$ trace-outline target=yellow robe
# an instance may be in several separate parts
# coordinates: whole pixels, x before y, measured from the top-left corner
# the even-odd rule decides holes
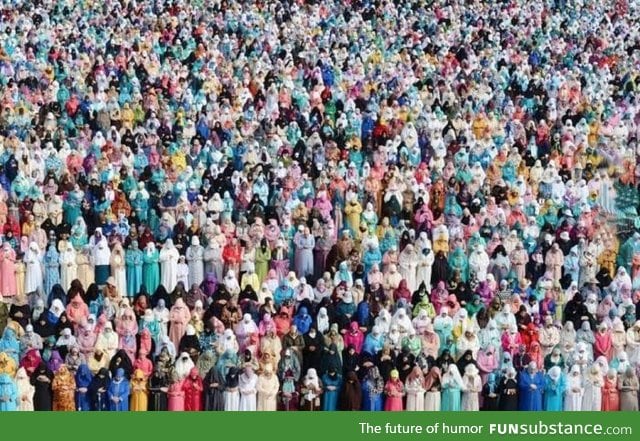
[[[148,395],[147,380],[143,373],[139,368],[134,373],[134,374],[131,380],[131,386],[130,409],[132,411],[147,411],[148,407]]]

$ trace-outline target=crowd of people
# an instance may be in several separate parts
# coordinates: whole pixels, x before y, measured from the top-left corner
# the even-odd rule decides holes
[[[12,1],[0,1],[0,411],[400,410],[638,410],[640,362],[640,233],[638,183],[640,4],[637,0],[601,1],[360,0],[200,1],[196,0]]]

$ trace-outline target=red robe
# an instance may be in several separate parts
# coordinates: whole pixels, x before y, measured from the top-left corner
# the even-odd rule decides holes
[[[607,330],[603,335],[600,331],[595,333],[595,340],[593,348],[594,352],[594,359],[600,356],[604,356],[610,363],[612,358],[613,352],[612,339],[611,332]]]
[[[184,411],[199,411],[203,410],[203,383],[202,379],[199,375],[197,368],[192,368],[188,377],[184,379],[182,389],[184,393]]]
[[[617,388],[617,379],[612,380],[605,376],[604,381],[604,385],[602,388],[602,398],[601,411],[620,411],[620,405],[619,392]]]

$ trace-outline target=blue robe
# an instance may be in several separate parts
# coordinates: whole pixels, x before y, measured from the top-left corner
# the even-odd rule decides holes
[[[541,411],[543,402],[542,397],[545,384],[544,375],[540,372],[533,374],[531,374],[526,370],[520,374],[519,383],[519,410],[530,411]],[[533,391],[530,387],[533,383],[536,387]]]
[[[442,384],[441,407],[441,411],[461,411],[461,389],[457,386]]]
[[[294,291],[290,286],[282,284],[282,285],[278,287],[275,291],[274,296],[274,301],[277,307],[278,307],[288,300],[292,300],[294,297]]]
[[[362,349],[362,353],[367,353],[371,355],[376,355],[383,348],[384,344],[384,337],[381,333],[377,338],[370,332],[365,338]]]
[[[107,396],[109,401],[109,411],[129,411],[129,402],[130,386],[129,381],[124,378],[120,380],[112,380],[109,385],[107,392]],[[116,403],[111,400],[115,397],[121,398],[119,399],[121,400]]]
[[[297,327],[298,331],[302,334],[306,334],[309,330],[312,324],[312,319],[308,312],[306,307],[302,306],[294,318],[293,322]]]
[[[76,405],[76,409],[79,411],[90,411],[91,409],[90,397],[88,391],[89,386],[93,378],[93,376],[90,370],[87,365],[83,363],[79,366],[78,370],[75,375],[76,387],[75,399]],[[87,388],[87,391],[83,392],[78,391],[79,388]]]
[[[338,400],[341,388],[342,382],[342,375],[336,374],[333,378],[327,374],[322,376],[322,382],[324,387],[324,391],[322,405],[322,411],[336,411],[338,406]],[[329,385],[335,387],[335,390],[328,390]]]
[[[381,252],[379,248],[373,248],[375,249],[368,248],[365,252],[363,257],[364,271],[367,275],[372,268],[375,263],[379,265],[382,261],[382,256]]]
[[[563,399],[566,386],[564,375],[561,375],[559,379],[555,382],[547,375],[545,379],[546,381],[544,392],[544,411],[563,411]]]
[[[140,287],[142,283],[142,274],[143,254],[141,250],[137,249],[128,249],[125,254],[127,288],[127,295],[131,297],[135,296],[140,291]]]
[[[369,381],[364,381],[362,384],[362,410],[367,411],[383,411],[383,398],[382,393],[374,394],[371,393],[372,386]]]
[[[6,327],[3,333],[2,339],[0,339],[0,352],[4,352],[14,360],[17,366],[19,364],[20,348],[20,344],[17,338],[15,331],[10,327]]]
[[[155,249],[150,255],[146,250],[143,254],[143,283],[147,289],[149,293],[154,293],[160,284],[159,259],[159,252]]]
[[[17,387],[15,383],[8,374],[4,373],[0,375],[0,396],[7,397],[10,399],[4,402],[0,401],[0,411],[17,411],[18,394]]]
[[[44,257],[44,267],[45,271],[44,280],[44,291],[47,296],[50,293],[53,286],[60,283],[59,258],[59,254],[54,245],[49,247]]]

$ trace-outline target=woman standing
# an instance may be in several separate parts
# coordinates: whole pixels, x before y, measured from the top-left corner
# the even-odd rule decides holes
[[[237,367],[233,366],[228,369],[225,379],[224,406],[225,411],[239,411],[239,371]]]
[[[75,375],[76,389],[75,398],[76,410],[81,411],[91,411],[90,401],[89,388],[93,378],[91,371],[86,363],[82,363],[79,367]]]
[[[142,283],[150,293],[154,293],[160,284],[159,263],[159,255],[154,242],[149,242],[146,247],[143,257],[142,275],[143,275]]]
[[[35,390],[34,386],[31,383],[27,372],[23,366],[16,372],[16,384],[18,395],[17,399],[18,411],[34,411],[34,405],[33,401]]]
[[[130,411],[147,411],[148,407],[148,396],[147,379],[144,373],[141,369],[136,369],[131,379],[131,390]]]
[[[618,380],[618,389],[620,393],[620,411],[638,411],[638,396],[639,384],[637,375],[632,367],[628,367]]]
[[[225,387],[224,380],[215,366],[210,368],[204,380],[204,404],[205,410],[212,411],[219,411],[224,410],[224,391]]]
[[[619,392],[617,386],[617,372],[613,369],[609,369],[604,379],[604,383],[602,389],[602,404],[601,411],[620,411],[620,397]]]
[[[203,401],[202,397],[203,387],[203,381],[199,374],[197,367],[192,367],[189,374],[183,381],[182,389],[184,393],[185,401],[184,411],[201,411],[203,408]]]
[[[149,380],[149,388],[150,398],[148,407],[149,411],[166,411],[168,407],[167,394],[169,385],[166,374],[160,365],[156,365],[152,374]]]
[[[360,411],[362,403],[362,390],[356,374],[354,371],[349,371],[346,375],[346,380],[343,385],[340,396],[340,410],[345,411]]]
[[[385,391],[386,397],[384,409],[386,411],[403,411],[403,396],[405,395],[404,386],[399,377],[399,372],[394,368],[390,373],[390,377],[385,386]]]
[[[66,247],[60,252],[60,262],[61,284],[64,290],[68,291],[73,280],[77,279],[77,260],[76,253],[71,242],[67,242]]]
[[[424,387],[426,391],[424,403],[424,411],[441,411],[441,370],[436,366],[432,366],[425,378]]]
[[[115,284],[118,295],[121,297],[127,296],[126,263],[126,258],[124,250],[120,242],[116,242],[110,257],[110,274],[115,280]]]
[[[0,251],[0,293],[5,299],[14,297],[17,293],[16,270],[16,253],[8,242],[5,242],[2,247],[2,251]]]
[[[66,365],[64,363],[56,373],[52,383],[53,399],[53,411],[75,411],[75,394],[76,384],[73,376]]]
[[[461,392],[464,388],[464,384],[456,365],[452,363],[448,367],[447,371],[442,378],[442,402],[441,411],[461,411]]]
[[[482,384],[478,368],[473,364],[468,364],[465,368],[465,373],[463,378],[464,388],[462,396],[462,410],[467,411],[479,411],[479,395],[482,391]]]
[[[277,407],[277,395],[280,384],[278,379],[273,370],[272,365],[266,365],[262,374],[258,377],[256,385],[257,395],[258,400],[257,407],[257,411],[275,411]]]
[[[125,370],[122,368],[117,368],[115,376],[110,383],[107,392],[107,397],[109,401],[109,411],[129,411],[129,404],[130,386],[129,382],[125,377]]]
[[[383,398],[382,394],[384,391],[384,381],[380,374],[379,370],[377,366],[371,366],[365,376],[362,384],[363,402],[363,410],[368,411],[381,411],[383,408]]]
[[[548,372],[545,379],[544,396],[544,411],[561,411],[563,408],[563,400],[566,386],[562,370],[557,366],[553,366]]]
[[[125,254],[126,277],[127,283],[127,296],[131,298],[137,295],[143,282],[142,272],[143,264],[143,253],[138,247],[138,240],[133,240],[130,245]]]
[[[322,376],[322,380],[325,390],[323,395],[322,406],[322,411],[336,411],[338,407],[339,392],[342,384],[342,377],[334,367],[330,367],[327,372]]]
[[[239,406],[240,411],[257,411],[257,385],[259,380],[250,363],[246,363],[243,372],[239,377],[240,407]]]
[[[583,380],[581,374],[579,365],[573,365],[568,375],[565,396],[564,411],[578,411],[582,410],[583,397],[585,389],[583,385]]]
[[[603,376],[597,364],[593,364],[589,369],[584,382],[584,390],[581,410],[586,411],[600,411],[602,407],[602,389],[604,385],[604,381]]]
[[[516,370],[512,367],[507,367],[504,378],[503,377],[498,388],[499,396],[499,411],[514,411],[518,410],[519,402],[519,390],[518,383],[516,379]]]
[[[52,388],[53,374],[48,368],[43,360],[31,376],[31,384],[35,387],[35,392],[33,398],[34,410],[39,411],[51,411],[53,408]]]
[[[173,291],[177,283],[177,267],[179,256],[178,250],[174,245],[172,239],[167,239],[159,254],[160,269],[161,279],[160,284],[169,292]]]
[[[301,395],[300,406],[301,410],[314,411],[320,409],[321,396],[323,392],[323,386],[317,374],[316,369],[310,368],[307,372],[306,376],[303,378],[301,386]]]

